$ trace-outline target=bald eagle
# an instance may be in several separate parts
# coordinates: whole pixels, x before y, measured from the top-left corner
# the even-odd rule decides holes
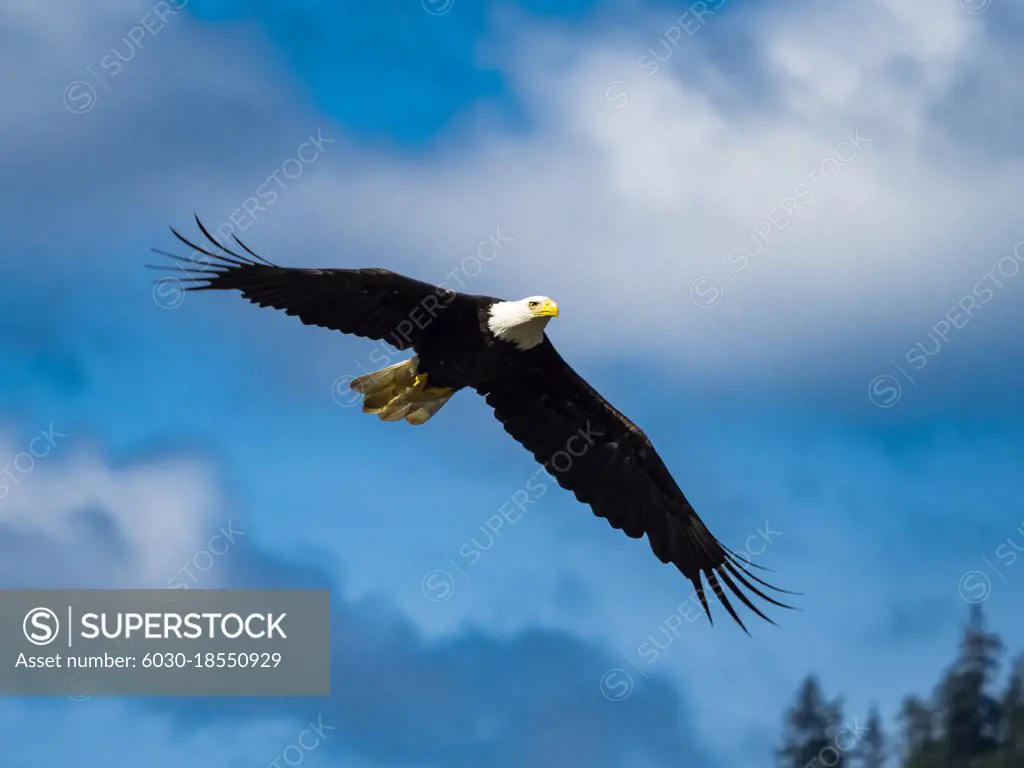
[[[209,245],[195,244],[171,228],[173,235],[195,253],[188,257],[152,249],[177,261],[175,267],[156,267],[181,270],[184,290],[237,290],[254,305],[279,309],[305,323],[386,342],[399,350],[413,350],[410,359],[351,380],[350,387],[363,399],[363,410],[387,421],[423,425],[459,390],[470,389],[483,396],[506,431],[528,450],[555,480],[617,529],[634,539],[646,534],[652,551],[664,563],[674,565],[692,584],[708,619],[713,622],[702,576],[733,619],[747,631],[729,598],[730,592],[758,616],[774,625],[743,590],[779,607],[790,608],[761,589],[796,595],[768,584],[748,569],[760,567],[724,546],[712,535],[682,492],[644,432],[606,400],[563,360],[545,333],[547,324],[560,313],[555,301],[543,295],[512,301],[455,292],[382,269],[316,269],[280,267],[260,257],[232,235],[242,254],[217,241],[196,216],[196,223]]]

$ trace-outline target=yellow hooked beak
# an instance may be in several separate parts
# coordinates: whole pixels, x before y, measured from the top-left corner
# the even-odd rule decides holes
[[[539,317],[551,317],[558,318],[559,310],[557,303],[552,300],[548,299],[543,301],[539,307],[534,310],[534,314]]]

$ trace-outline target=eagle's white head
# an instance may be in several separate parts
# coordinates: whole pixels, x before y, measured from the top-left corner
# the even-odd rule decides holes
[[[516,301],[497,302],[491,307],[488,322],[489,329],[497,338],[514,343],[519,348],[525,350],[536,346],[542,342],[545,327],[551,319],[558,316],[558,304],[547,296],[532,296]]]

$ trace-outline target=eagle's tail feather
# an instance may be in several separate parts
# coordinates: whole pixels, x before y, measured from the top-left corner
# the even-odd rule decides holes
[[[411,383],[415,377],[418,361],[415,357],[356,378],[349,384],[351,389],[366,395],[379,392],[400,382],[404,384]]]
[[[409,424],[420,425],[429,420],[454,395],[454,390],[447,388],[432,388],[427,385],[427,377],[417,373],[418,358],[414,358],[356,378],[350,384],[351,389],[363,394],[363,412],[375,414],[384,421],[393,422],[404,419]]]

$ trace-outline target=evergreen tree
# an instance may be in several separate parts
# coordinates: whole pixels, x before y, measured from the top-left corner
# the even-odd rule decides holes
[[[1002,705],[988,692],[997,671],[1002,644],[998,636],[986,632],[981,607],[977,604],[971,606],[970,618],[962,640],[960,654],[941,685],[938,692],[939,724],[945,768],[970,768],[975,761],[996,751],[1000,745],[999,737]]]
[[[911,696],[904,700],[898,719],[902,729],[902,768],[945,768],[942,759],[942,746],[937,734],[934,711],[928,704],[917,697]]]
[[[1024,655],[1017,658],[1012,667],[1010,677],[1001,704],[1002,713],[1001,726],[998,734],[1001,763],[1000,768],[1024,768]]]
[[[786,714],[786,730],[782,746],[777,753],[779,768],[844,768],[847,761],[842,749],[848,748],[839,736],[842,725],[842,709],[840,700],[826,701],[816,677],[808,676],[801,686],[795,703]]]
[[[872,706],[865,725],[865,730],[855,748],[855,765],[859,768],[885,768],[888,761],[886,741],[881,717],[877,706]]]
[[[998,635],[986,631],[981,606],[973,605],[956,658],[928,701],[912,695],[904,700],[897,719],[899,737],[890,747],[877,706],[872,706],[863,730],[848,733],[843,724],[841,699],[827,700],[813,674],[803,681],[792,706],[786,711],[784,741],[776,753],[778,768],[1024,768],[1024,656],[1018,657],[1012,667],[1003,693],[993,693],[1003,646]]]

